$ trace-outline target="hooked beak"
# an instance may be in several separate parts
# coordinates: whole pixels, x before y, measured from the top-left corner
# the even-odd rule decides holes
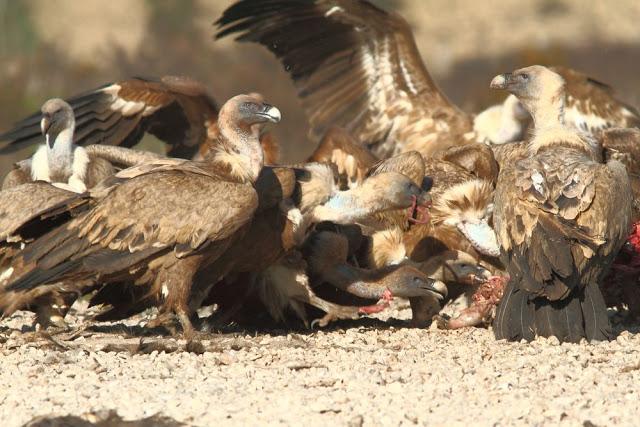
[[[274,106],[267,104],[263,104],[263,110],[257,114],[265,118],[269,121],[275,123],[280,122],[281,118],[281,113],[279,109]]]
[[[497,75],[497,76],[493,78],[490,84],[490,88],[493,89],[504,89],[508,88],[512,80],[512,73],[505,73],[503,74]]]
[[[41,120],[40,124],[42,135],[45,136],[46,141],[51,149],[53,145],[53,141],[49,138],[48,132],[51,126],[51,122],[49,118],[45,116]]]
[[[448,294],[448,290],[446,286],[443,282],[428,278],[431,283],[426,286],[425,285],[425,289],[431,292],[437,299],[441,301],[445,299]]]
[[[443,282],[429,278],[430,277],[416,275],[408,282],[396,287],[391,287],[395,296],[406,298],[433,296],[439,301],[443,301],[446,297],[448,293],[447,287]]]

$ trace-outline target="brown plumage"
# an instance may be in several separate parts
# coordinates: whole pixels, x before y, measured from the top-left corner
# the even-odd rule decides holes
[[[555,336],[562,341],[603,340],[612,336],[603,298],[598,287],[630,230],[631,204],[631,189],[624,166],[615,160],[603,164],[597,144],[565,124],[563,114],[564,96],[564,81],[561,76],[541,66],[533,66],[498,76],[491,83],[491,87],[506,89],[517,96],[532,115],[535,125],[533,136],[527,143],[527,156],[502,166],[496,190],[494,221],[504,263],[511,278],[499,307],[494,324],[496,338],[509,340],[532,339],[537,335]]]
[[[12,261],[28,244],[45,234],[50,230],[63,224],[79,214],[89,208],[91,202],[87,194],[81,195],[58,188],[41,181],[36,181],[0,191],[0,248],[0,282],[13,273]],[[36,324],[45,327],[52,325],[59,326],[64,326],[63,318],[75,297],[63,295],[50,295],[42,298],[26,307],[36,312]]]
[[[165,76],[159,79],[134,78],[106,84],[100,87],[67,99],[76,114],[75,143],[82,146],[99,143],[109,145],[134,146],[147,131],[168,144],[168,154],[175,157],[193,157],[199,146],[207,137],[207,128],[217,122],[218,108],[214,100],[210,97],[202,84],[186,77]],[[39,129],[40,113],[31,116],[18,123],[14,129],[0,136],[0,140],[10,141],[3,151],[18,149],[39,140]]]
[[[323,137],[318,146],[309,158],[308,162],[330,163],[336,165],[339,177],[339,182],[341,189],[352,187],[361,183],[370,167],[372,167],[378,160],[371,152],[368,148],[364,147],[355,140],[352,135],[342,128],[336,127],[331,127]]]
[[[549,68],[560,75],[565,81],[565,122],[580,130],[592,133],[596,138],[600,136],[603,130],[613,127],[623,128],[634,127],[640,127],[640,112],[635,108],[619,100],[612,87],[607,84],[592,78],[576,70],[567,67],[555,66]]]
[[[116,145],[124,147],[132,147],[142,139],[145,133],[150,133],[167,144],[167,155],[173,157],[202,159],[217,141],[219,131],[217,127],[218,106],[202,83],[185,76],[166,76],[159,78],[134,78],[106,84],[68,99],[76,117],[74,141],[79,147],[93,144]],[[35,113],[15,125],[14,129],[0,135],[0,141],[7,141],[0,151],[6,153],[40,142],[39,129],[41,113]],[[279,153],[278,144],[271,134],[264,132],[260,138],[265,150],[265,163],[276,164]]]
[[[352,134],[356,140],[365,143],[379,159],[405,151],[415,150],[428,157],[449,147],[468,143],[475,140],[471,117],[453,105],[437,87],[420,58],[410,27],[401,16],[381,9],[364,0],[241,0],[229,7],[217,22],[219,29],[218,38],[236,33],[240,41],[258,42],[271,50],[281,61],[296,85],[311,125],[311,138],[317,142],[332,126],[340,126]]]
[[[39,147],[34,155],[29,159],[16,163],[13,168],[4,179],[2,187],[5,189],[36,180],[46,181],[62,188],[77,192],[83,192],[97,184],[114,173],[114,169],[110,163],[104,159],[94,156],[89,156],[85,149],[74,144],[74,129],[76,123],[73,110],[70,105],[60,99],[55,98],[49,100],[43,105],[41,110],[42,118],[39,123],[39,130],[45,143]]]
[[[444,161],[427,161],[425,174],[433,179],[433,185],[431,189],[432,203],[430,210],[431,219],[428,224],[414,226],[404,234],[403,240],[408,256],[417,261],[423,261],[443,250],[457,250],[477,256],[485,255],[491,257],[498,255],[498,250],[493,233],[491,220],[493,209],[493,187],[490,181],[478,178],[471,173],[455,164]]]
[[[590,133],[599,140],[606,130],[612,128],[640,128],[640,112],[635,108],[621,101],[617,96],[612,87],[576,70],[567,67],[555,66],[549,68],[560,75],[565,81],[565,123],[580,131]],[[495,129],[483,132],[497,135],[490,141],[498,144],[507,143],[524,139],[525,134],[532,129],[531,116],[526,110],[523,111],[522,104],[516,101],[518,105],[514,104],[515,97],[511,94],[502,105],[490,107],[477,117],[488,116],[495,111],[499,119],[491,122]],[[488,122],[484,127],[489,127]]]
[[[167,320],[167,316],[177,314],[186,335],[191,332],[189,297],[193,277],[200,269],[216,260],[247,228],[258,204],[258,197],[253,186],[263,165],[263,154],[258,139],[259,130],[254,124],[280,121],[280,112],[256,95],[240,95],[229,100],[222,109],[218,121],[220,131],[217,149],[203,162],[178,161],[169,159],[124,170],[115,177],[118,181],[91,210],[41,238],[24,251],[13,264],[15,270],[0,293],[0,304],[7,314],[38,296],[56,288],[56,283],[78,288],[97,282],[107,283],[133,280],[139,283],[152,283],[152,292],[163,301],[159,321]]]

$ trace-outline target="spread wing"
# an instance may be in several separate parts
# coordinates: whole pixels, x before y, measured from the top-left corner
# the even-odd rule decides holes
[[[214,100],[209,97],[201,84],[187,78],[167,76],[159,80],[136,78],[108,84],[80,95],[67,99],[74,111],[76,122],[74,141],[80,145],[98,144],[115,145],[130,147],[138,143],[147,131],[169,145],[168,154],[174,157],[191,157],[196,153],[198,146],[207,139],[207,126],[216,122],[218,109]],[[0,141],[6,141],[0,152],[11,152],[28,145],[43,142],[40,130],[41,113],[37,112],[18,123],[12,130],[0,135]]]
[[[365,147],[358,143],[348,132],[341,128],[336,127],[332,127],[323,138],[316,149],[312,154],[307,161],[312,162],[332,163],[337,166],[341,187],[351,188],[362,183],[369,168],[377,162],[376,157]]]
[[[227,9],[216,23],[219,28],[218,38],[233,34],[238,34],[237,40],[260,43],[276,55],[294,80],[311,125],[311,137],[318,141],[332,125],[343,127],[358,140],[372,146],[376,155],[383,157],[402,150],[398,145],[419,137],[421,145],[428,141],[424,133],[435,132],[437,122],[449,121],[447,130],[463,122],[470,131],[471,123],[437,88],[422,62],[409,25],[399,15],[382,10],[363,0],[240,0]]]
[[[506,264],[512,277],[523,277],[522,287],[529,292],[553,300],[564,299],[574,287],[597,282],[623,243],[629,230],[631,202],[629,181],[623,166],[615,161],[605,165],[577,158],[569,151],[561,151],[520,160],[512,167],[505,168],[499,179],[495,200],[496,208],[494,222]]]
[[[597,134],[604,129],[612,127],[640,127],[640,112],[633,107],[623,102],[617,98],[613,89],[608,85],[572,69],[563,67],[552,67],[551,69],[561,75],[566,80],[566,91],[565,120],[581,130]]]

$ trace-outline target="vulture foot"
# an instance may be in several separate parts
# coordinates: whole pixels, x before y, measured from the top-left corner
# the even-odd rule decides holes
[[[180,335],[188,341],[194,336],[195,330],[188,315],[183,311],[177,313],[167,312],[159,313],[156,318],[148,322],[145,326],[149,329],[153,329],[161,327],[167,330],[173,336],[180,336]],[[175,320],[178,320],[182,328],[181,332],[176,324]]]
[[[358,319],[360,315],[359,307],[333,305],[332,303],[333,307],[327,309],[327,314],[321,318],[313,320],[310,325],[310,329],[314,329],[316,326],[321,328],[325,327],[333,321],[342,320],[351,320]]]

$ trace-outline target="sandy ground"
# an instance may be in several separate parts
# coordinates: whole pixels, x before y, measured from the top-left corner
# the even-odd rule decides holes
[[[237,332],[204,336],[199,345],[185,346],[184,342],[157,336],[139,337],[141,327],[103,324],[82,332],[62,334],[51,337],[29,331],[30,314],[20,313],[0,325],[0,418],[2,426],[19,426],[39,415],[79,415],[93,411],[116,410],[124,419],[136,419],[161,414],[194,426],[229,425],[346,425],[350,426],[397,425],[506,425],[540,424],[593,425],[636,425],[640,378],[640,338],[637,327],[622,332],[614,342],[591,345],[558,344],[555,340],[541,339],[530,344],[495,342],[489,329],[450,331],[405,328],[403,320],[411,314],[402,303],[386,322],[376,319],[362,319],[320,331],[250,333]]]

